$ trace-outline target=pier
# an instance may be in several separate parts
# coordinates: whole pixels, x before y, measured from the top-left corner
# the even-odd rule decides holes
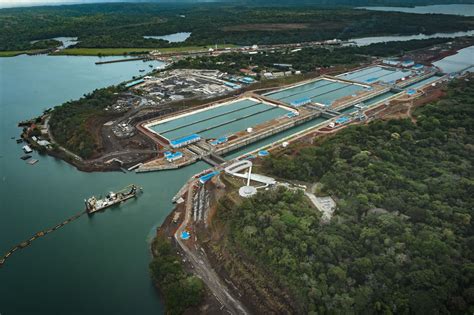
[[[115,60],[101,61],[95,62],[96,65],[108,64],[113,63],[125,62],[141,60],[147,61],[145,60],[150,60],[150,58],[148,57],[137,57],[135,58],[128,58]]]

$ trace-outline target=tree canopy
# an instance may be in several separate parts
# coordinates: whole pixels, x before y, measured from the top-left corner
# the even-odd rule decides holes
[[[472,165],[474,157],[474,82],[461,80],[450,86],[444,99],[416,110],[416,124],[406,119],[373,122],[367,125],[350,127],[312,146],[295,147],[276,156],[265,158],[264,170],[279,177],[322,183],[321,193],[336,198],[338,206],[332,220],[326,224],[319,223],[320,214],[309,205],[303,194],[285,190],[276,190],[261,193],[237,206],[225,198],[220,207],[219,217],[232,228],[227,236],[230,249],[247,253],[243,257],[255,257],[255,265],[292,292],[294,309],[307,313],[403,313],[426,314],[449,313],[472,313],[474,309],[474,238],[472,224],[474,197],[474,170]]]
[[[178,5],[159,3],[111,3],[99,4],[4,9],[0,10],[0,51],[26,50],[33,49],[31,41],[47,39],[62,36],[78,37],[79,41],[76,47],[101,48],[157,48],[175,46],[230,44],[244,45],[294,43],[338,38],[343,39],[367,36],[396,34],[404,35],[426,33],[465,31],[471,29],[474,18],[438,14],[422,15],[394,12],[366,11],[343,7],[329,7],[301,5],[288,6],[246,5],[213,3],[194,5]],[[143,36],[154,36],[170,34],[177,32],[192,32],[191,36],[184,43],[170,43],[157,39],[144,39]]]
[[[200,304],[204,296],[204,284],[201,279],[187,273],[181,264],[180,258],[176,253],[169,240],[163,237],[154,238],[153,249],[156,250],[156,254],[149,266],[150,272],[153,279],[157,284],[164,297],[166,306],[166,314],[174,315],[175,314],[181,314],[188,308],[192,306],[196,306]]]

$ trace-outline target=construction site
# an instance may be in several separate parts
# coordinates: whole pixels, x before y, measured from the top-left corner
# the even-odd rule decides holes
[[[202,160],[214,166],[225,162],[232,152],[251,144],[260,143],[267,146],[266,139],[274,139],[285,132],[303,126],[307,129],[328,128],[337,128],[353,121],[366,119],[365,112],[376,105],[384,104],[388,106],[394,99],[419,96],[419,89],[447,78],[440,75],[437,68],[418,65],[407,62],[388,65],[391,61],[383,61],[378,64],[358,69],[335,76],[326,75],[272,91],[263,91],[262,93],[248,92],[232,99],[208,104],[197,109],[180,112],[139,123],[137,128],[153,140],[160,150],[158,157],[137,167],[137,172],[144,172],[178,168]]]
[[[453,76],[441,74],[434,68],[406,70],[377,64],[377,68],[365,67],[334,77],[326,76],[274,91],[264,92],[260,95],[249,94],[227,102],[215,104],[179,115],[148,122],[144,128],[170,150],[166,155],[174,155],[184,151],[192,155],[199,147],[203,160],[222,158],[222,162],[191,177],[176,194],[172,200],[177,206],[159,229],[157,234],[172,239],[176,245],[186,267],[201,278],[209,287],[221,308],[225,308],[234,313],[247,313],[239,285],[226,271],[218,267],[224,260],[222,256],[216,256],[209,245],[209,239],[215,236],[215,217],[218,210],[217,201],[233,192],[233,198],[248,198],[254,196],[258,191],[278,188],[282,186],[291,191],[302,191],[309,201],[321,214],[321,223],[325,224],[330,221],[336,210],[336,201],[330,196],[315,195],[316,184],[310,186],[306,182],[286,181],[258,173],[265,157],[283,150],[292,142],[300,141],[304,145],[311,145],[316,137],[336,132],[353,124],[370,122],[374,119],[400,117],[412,119],[411,109],[440,98],[442,88]],[[179,137],[188,132],[196,132],[200,127],[193,126],[220,114],[227,118],[221,120],[224,124],[232,111],[238,111],[240,107],[251,108],[260,104],[273,107],[258,107],[262,110],[276,111],[277,118],[266,117],[248,130],[233,131],[229,129],[227,139],[215,139],[212,130],[219,127],[219,123],[213,122],[208,129],[177,142],[173,137]],[[268,137],[264,134],[265,126],[277,130],[305,115],[317,117]],[[227,149],[231,150],[232,137],[250,142],[244,149],[230,154],[220,153]],[[184,158],[178,157],[174,166],[186,165]],[[382,81],[385,76],[399,77],[386,82]],[[204,155],[206,144],[210,147],[209,155]],[[250,134],[263,139],[252,141]],[[207,119],[203,114],[210,111]],[[411,76],[401,76],[402,72]],[[245,122],[240,129],[246,127]],[[182,133],[174,133],[182,129]]]

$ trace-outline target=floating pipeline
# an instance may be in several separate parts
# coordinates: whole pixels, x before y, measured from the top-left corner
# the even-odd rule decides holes
[[[88,211],[84,210],[71,217],[51,228],[46,230],[40,231],[35,234],[30,238],[20,243],[15,246],[4,255],[0,260],[0,268],[2,267],[8,258],[10,258],[13,253],[18,250],[23,249],[31,245],[33,241],[45,236],[48,234],[53,232],[59,229],[69,223],[77,219],[83,215],[87,213],[87,212]]]

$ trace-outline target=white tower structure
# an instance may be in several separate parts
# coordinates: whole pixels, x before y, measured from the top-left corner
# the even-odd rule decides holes
[[[241,197],[248,198],[256,194],[258,192],[257,191],[256,187],[250,185],[251,180],[252,164],[250,161],[246,161],[249,165],[247,176],[247,179],[246,186],[242,186],[239,190],[239,194]]]
[[[248,173],[247,184],[247,186],[250,186],[251,173],[252,169],[252,165],[250,165]]]

